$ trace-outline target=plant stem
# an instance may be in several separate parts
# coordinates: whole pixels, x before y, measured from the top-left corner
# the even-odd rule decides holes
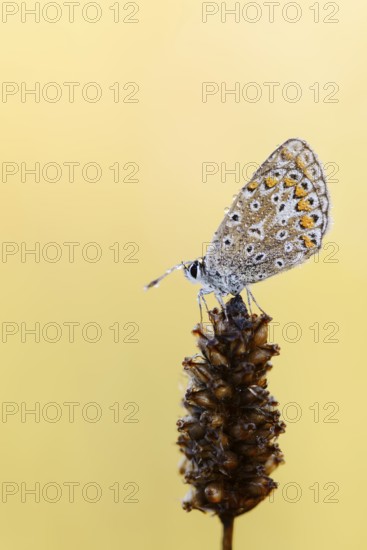
[[[233,531],[234,521],[234,517],[232,516],[224,516],[226,517],[221,517],[221,519],[223,526],[222,550],[232,550]]]

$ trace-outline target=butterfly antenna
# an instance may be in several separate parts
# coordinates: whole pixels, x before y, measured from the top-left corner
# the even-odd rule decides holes
[[[153,287],[157,287],[162,279],[163,279],[175,271],[183,268],[186,267],[186,264],[190,264],[194,261],[192,260],[188,261],[182,261],[181,263],[174,266],[168,269],[163,275],[156,279],[152,281],[147,285],[143,288],[146,290]]]

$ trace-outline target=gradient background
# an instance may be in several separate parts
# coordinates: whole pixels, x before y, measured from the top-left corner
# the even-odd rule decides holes
[[[218,520],[198,513],[184,514],[179,503],[186,490],[177,472],[176,421],[181,413],[180,401],[186,382],[180,362],[196,350],[190,331],[199,319],[195,289],[178,273],[147,294],[142,286],[180,260],[198,257],[222,219],[223,211],[245,180],[230,176],[222,183],[219,173],[202,182],[202,162],[260,164],[285,138],[305,138],[329,167],[333,223],[319,259],[254,287],[258,302],[274,317],[274,340],[282,347],[269,378],[269,389],[279,400],[289,428],[279,441],[287,462],[273,474],[280,485],[272,502],[266,501],[235,523],[235,548],[309,549],[365,548],[365,385],[367,381],[363,350],[366,266],[365,246],[367,189],[361,167],[365,155],[366,77],[360,61],[367,46],[365,28],[367,9],[365,2],[319,3],[320,21],[316,24],[310,2],[298,2],[303,14],[297,23],[286,22],[297,12],[276,7],[274,23],[269,22],[268,8],[259,2],[262,15],[257,23],[235,22],[232,15],[223,24],[218,13],[202,23],[202,4],[193,0],[139,0],[138,23],[115,23],[108,3],[102,5],[102,20],[92,25],[81,17],[81,6],[75,9],[75,23],[70,23],[65,5],[58,23],[35,22],[30,15],[23,24],[19,12],[1,23],[1,81],[27,84],[56,82],[64,89],[60,101],[53,103],[29,96],[22,102],[20,93],[0,99],[1,161],[31,166],[35,163],[96,162],[103,169],[100,181],[91,184],[82,177],[80,166],[72,183],[65,169],[59,182],[21,180],[20,172],[1,182],[0,220],[1,240],[19,247],[57,242],[63,256],[55,263],[34,256],[2,255],[0,295],[2,332],[0,393],[2,402],[0,472],[2,490],[0,543],[9,550],[32,549],[219,549],[220,527]],[[263,92],[258,102],[221,100],[219,93],[202,103],[202,82],[257,83]],[[56,333],[51,331],[36,344],[33,336],[22,334],[21,322],[31,329],[37,321],[41,328],[52,322],[64,329],[57,343],[48,342]],[[114,182],[110,166],[117,162],[122,166],[133,161],[140,167],[135,182]],[[139,83],[138,103],[114,102],[109,86],[119,81],[123,98],[130,90],[121,89],[128,82]],[[88,82],[98,82],[104,93],[96,104],[84,100],[79,90]],[[101,326],[102,336],[95,344],[83,339],[81,328],[91,321]],[[81,248],[94,241],[103,252],[99,262],[83,260]],[[297,82],[303,94],[294,104],[283,97],[281,91],[288,82]],[[98,423],[84,420],[81,408],[94,401],[103,413]],[[82,488],[91,481],[101,488],[101,499],[93,504],[83,497]],[[42,494],[42,488],[52,482],[64,489],[57,503],[48,502],[57,493]],[[32,415],[20,416],[22,407],[34,408],[36,401],[44,412],[37,423]],[[40,483],[40,502],[22,492],[21,482],[29,488]],[[79,82],[74,103],[69,103],[64,82]],[[78,323],[74,343],[69,342],[65,321]],[[333,88],[322,89],[330,81],[339,87],[334,103],[324,102]],[[70,262],[64,242],[78,242],[74,262]],[[74,422],[69,422],[65,402],[77,402]],[[271,103],[264,82],[280,82]],[[63,414],[56,423],[48,420],[57,410],[43,406],[55,402]],[[66,482],[78,483],[73,504],[69,500]],[[115,344],[110,326],[119,322],[121,340]],[[112,243],[119,243],[120,261],[113,262]],[[317,82],[321,89],[318,103],[309,87]],[[112,403],[118,403],[120,420],[113,423]],[[137,485],[136,503],[123,502]],[[121,19],[135,9],[121,3]],[[119,482],[119,503],[109,487]],[[140,407],[130,423],[131,402]],[[338,8],[333,24],[323,21]],[[3,496],[12,481],[15,495]],[[8,322],[17,332],[7,338]],[[4,414],[11,401],[14,415]],[[126,342],[134,329],[136,342]]]

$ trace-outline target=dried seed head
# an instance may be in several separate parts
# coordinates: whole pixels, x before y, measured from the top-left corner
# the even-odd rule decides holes
[[[182,505],[188,511],[195,509],[213,512],[226,519],[245,513],[262,501],[277,485],[268,475],[283,461],[283,456],[275,440],[286,428],[276,408],[277,403],[267,390],[266,374],[271,369],[270,358],[279,354],[278,346],[267,343],[269,316],[249,315],[240,296],[235,296],[226,305],[226,312],[215,309],[210,312],[211,326],[198,325],[193,332],[197,339],[201,354],[184,360],[184,367],[190,377],[190,383],[184,399],[184,405],[190,414],[177,422],[179,433],[178,443],[185,459],[180,468],[186,480],[192,486]]]

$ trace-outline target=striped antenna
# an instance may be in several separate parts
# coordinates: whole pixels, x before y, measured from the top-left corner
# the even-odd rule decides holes
[[[174,266],[167,270],[163,275],[156,279],[152,281],[147,285],[144,288],[144,290],[148,290],[150,288],[159,286],[160,281],[175,271],[186,267],[186,264],[190,264],[195,260],[192,260],[188,261],[182,261],[181,263]]]

